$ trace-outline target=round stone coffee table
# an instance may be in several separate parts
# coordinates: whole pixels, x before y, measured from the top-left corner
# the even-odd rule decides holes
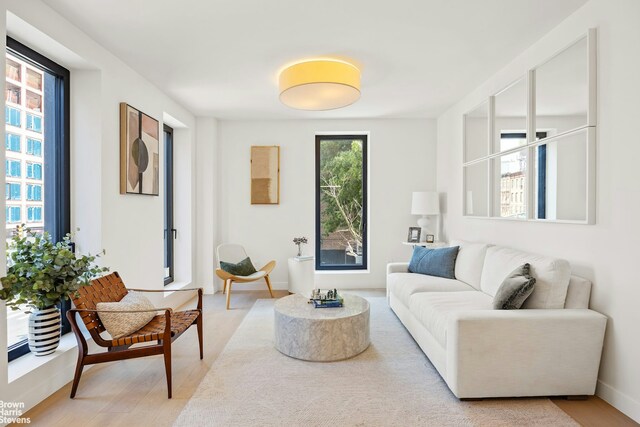
[[[337,308],[314,308],[313,304],[308,304],[308,298],[297,294],[293,294],[278,300],[275,304],[275,347],[282,353],[288,356],[302,360],[323,362],[343,360],[356,356],[365,350],[370,345],[369,320],[369,303],[363,298],[353,295],[343,295],[344,301],[343,307]]]

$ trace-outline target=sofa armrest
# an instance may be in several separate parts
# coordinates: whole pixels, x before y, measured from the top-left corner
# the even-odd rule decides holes
[[[448,318],[447,333],[447,383],[458,398],[517,396],[577,395],[593,395],[595,391],[607,319],[604,315],[588,309],[523,309],[519,310],[482,310],[454,313]]]
[[[387,266],[387,275],[394,273],[407,273],[409,264],[408,262],[397,262],[393,263],[388,263]]]

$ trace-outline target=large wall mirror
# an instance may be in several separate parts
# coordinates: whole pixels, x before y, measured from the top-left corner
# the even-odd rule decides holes
[[[485,101],[468,113],[464,115],[464,124],[465,142],[464,161],[469,162],[487,156],[488,152],[489,130],[489,102]]]
[[[591,224],[595,222],[595,154],[596,98],[595,29],[591,29],[587,34],[564,48],[544,62],[528,71],[526,75],[507,85],[464,116],[464,145],[463,154],[464,186],[463,215],[468,216],[481,216],[494,218]]]

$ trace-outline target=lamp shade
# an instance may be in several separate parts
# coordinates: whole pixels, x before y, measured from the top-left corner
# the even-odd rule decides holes
[[[439,215],[440,211],[439,201],[439,197],[437,192],[412,192],[412,201],[411,214],[416,215]]]
[[[280,100],[286,105],[296,109],[317,111],[334,109],[344,107],[354,103],[360,98],[360,72],[358,68],[344,60],[316,60],[301,62],[285,68],[280,74],[279,78]]]

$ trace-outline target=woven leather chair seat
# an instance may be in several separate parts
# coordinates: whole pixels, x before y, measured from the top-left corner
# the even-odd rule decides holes
[[[131,345],[137,343],[161,340],[165,329],[166,319],[164,314],[156,316],[147,324],[137,331],[131,334],[111,341],[113,346]],[[188,311],[173,312],[171,316],[171,337],[181,334],[188,328],[198,316],[200,312],[193,310],[186,310]]]

